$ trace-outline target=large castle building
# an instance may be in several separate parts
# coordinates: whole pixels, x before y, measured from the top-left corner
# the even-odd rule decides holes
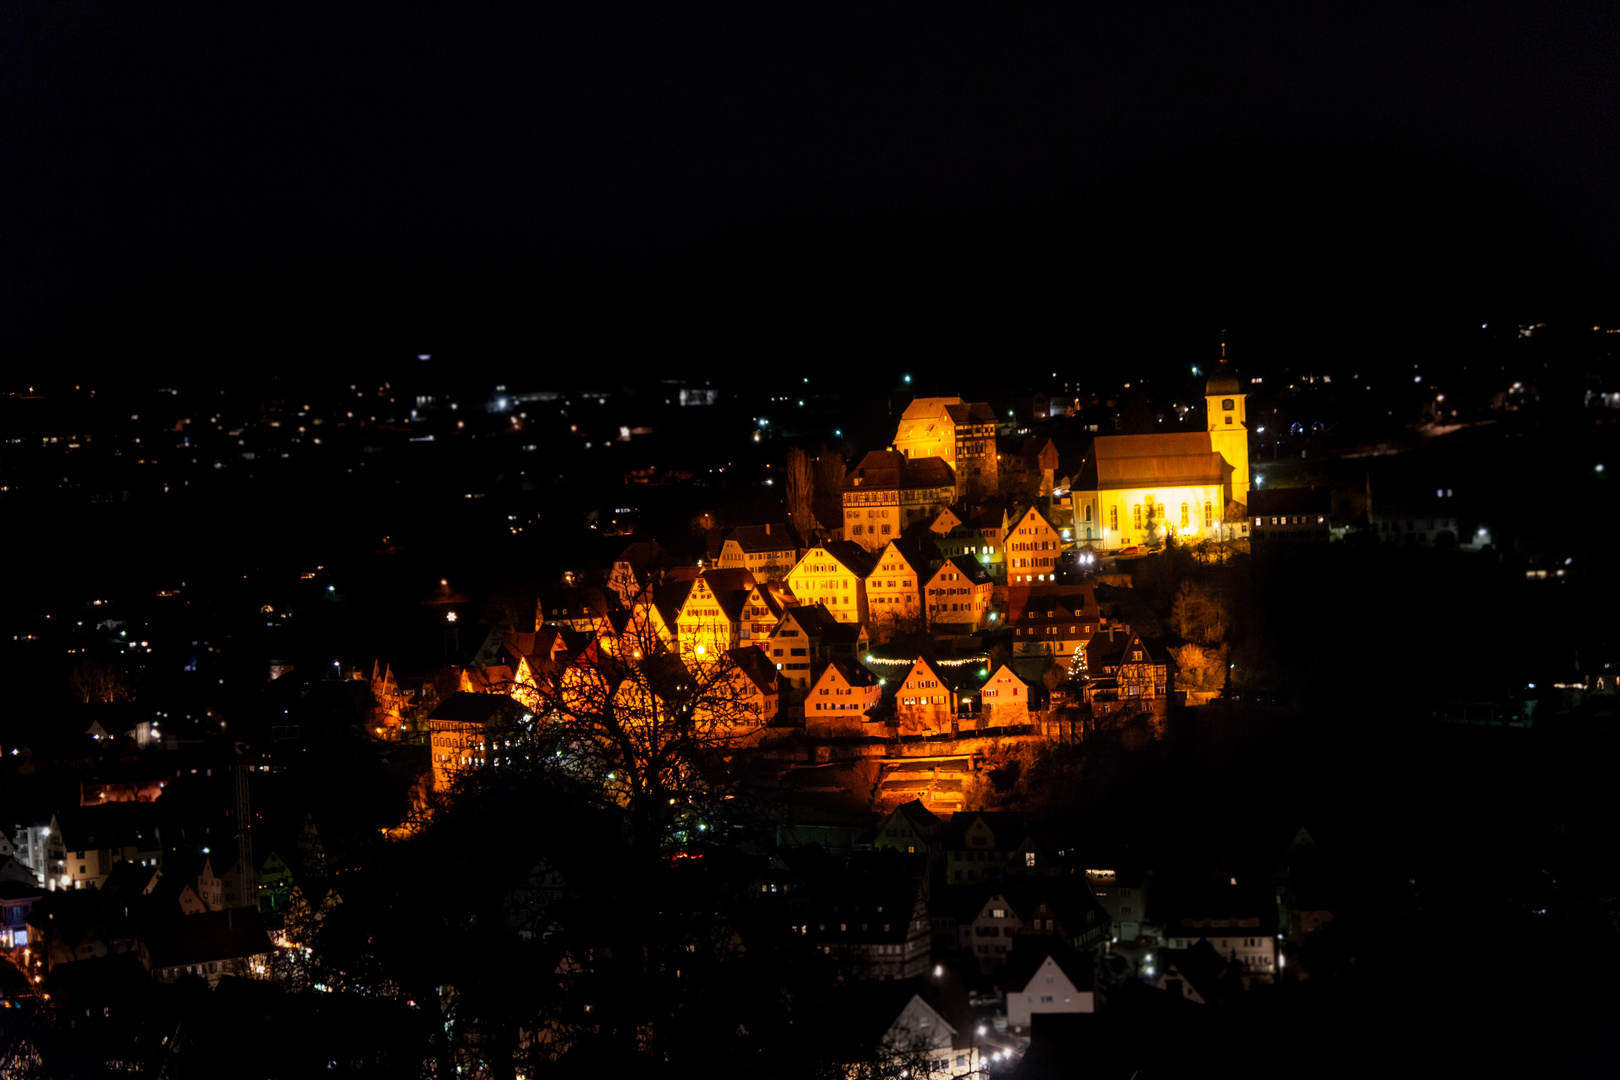
[[[892,448],[911,460],[938,457],[954,471],[957,498],[977,502],[996,497],[999,479],[995,413],[987,403],[969,403],[959,397],[915,398],[903,412]]]
[[[1244,392],[1223,361],[1222,367],[1206,383],[1206,427],[1205,431],[1097,437],[1081,471],[1072,483],[1073,537],[1078,543],[1108,551],[1163,541],[1168,535],[1184,541],[1247,537],[1246,508],[1250,478]]]

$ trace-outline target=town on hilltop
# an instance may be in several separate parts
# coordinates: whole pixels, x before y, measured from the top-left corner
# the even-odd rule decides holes
[[[1554,562],[1467,501],[1468,470],[1397,472],[1380,459],[1410,450],[1335,446],[1305,425],[1283,443],[1249,404],[1262,377],[1241,378],[1223,356],[1186,399],[1131,427],[1116,416],[1122,397],[1045,392],[1014,404],[902,393],[863,452],[782,437],[753,409],[750,440],[769,461],[717,497],[729,461],[622,457],[657,428],[605,417],[607,395],[496,392],[481,419],[447,399],[384,385],[354,446],[356,467],[496,438],[507,495],[441,458],[466,513],[432,510],[434,536],[465,532],[485,575],[401,573],[412,540],[369,537],[356,564],[166,584],[140,607],[98,598],[14,636],[14,649],[66,646],[74,703],[2,731],[0,1055],[37,1075],[193,1075],[266,1045],[251,1075],[529,1076],[570,1069],[817,1076],[1182,1075],[1219,1066],[1233,1035],[1288,1062],[1326,1029],[1336,1038],[1382,1018],[1391,1032],[1345,1065],[1382,1053],[1437,1006],[1415,952],[1425,935],[1585,926],[1591,885],[1571,870],[1496,869],[1516,882],[1477,907],[1470,861],[1498,842],[1523,855],[1529,840],[1439,835],[1449,805],[1481,777],[1509,777],[1530,739],[1592,769],[1616,697],[1604,639],[1580,637],[1498,663],[1454,627],[1492,609],[1490,584],[1509,574],[1527,611],[1556,611],[1582,567]],[[615,506],[596,472],[573,493],[586,526],[537,571],[523,548],[564,517],[528,473],[543,459],[569,471],[610,451],[637,505]],[[713,386],[660,386],[670,414],[698,415],[724,404]],[[306,405],[295,416],[340,441],[353,413]],[[1445,953],[1444,984],[1491,966],[1461,943]]]

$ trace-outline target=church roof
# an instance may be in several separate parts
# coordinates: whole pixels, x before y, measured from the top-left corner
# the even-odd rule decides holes
[[[1242,392],[1240,384],[1223,363],[1222,367],[1209,378],[1206,384],[1206,396],[1212,396],[1238,394]]]
[[[1100,436],[1094,440],[1092,456],[1076,487],[1082,490],[1105,490],[1160,486],[1223,483],[1225,465],[1220,453],[1214,452],[1208,431],[1122,436]]]

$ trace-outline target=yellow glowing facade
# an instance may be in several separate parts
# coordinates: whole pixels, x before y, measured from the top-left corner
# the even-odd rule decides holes
[[[896,544],[891,541],[879,554],[877,563],[865,583],[873,633],[881,635],[887,634],[907,625],[920,624],[923,613],[921,594],[922,583],[928,571],[926,566],[914,566]]]
[[[893,447],[910,459],[938,457],[951,467],[955,474],[957,498],[975,500],[994,496],[997,492],[999,477],[995,413],[986,403],[967,403],[960,397],[915,398],[902,414]]]
[[[1216,482],[1152,488],[1127,488],[1075,494],[1075,537],[1082,546],[1097,546],[1107,550],[1162,542],[1169,534],[1184,542],[1218,538],[1224,524],[1225,486]]]
[[[827,738],[862,734],[870,712],[881,701],[881,686],[871,674],[858,665],[835,662],[828,664],[806,694],[804,705],[805,733],[814,738]]]
[[[741,627],[739,597],[733,591],[714,581],[707,574],[697,578],[681,607],[677,623],[681,655],[689,657],[714,657],[738,646]],[[751,589],[754,584],[750,578],[748,585]]]
[[[1006,664],[1002,664],[980,689],[980,696],[986,723],[992,727],[1010,726],[1027,723],[1029,719],[1029,684],[1019,677]]]
[[[803,604],[823,604],[838,622],[869,625],[869,612],[864,562],[857,562],[848,549],[854,547],[857,553],[860,549],[847,541],[840,545],[830,544],[811,548],[789,573],[786,580],[793,594]]]
[[[991,604],[993,585],[987,572],[969,555],[947,560],[932,574],[925,587],[928,624],[931,629],[937,624],[967,624],[977,628],[986,627]]]
[[[1008,584],[1037,584],[1055,580],[1057,565],[1066,544],[1061,532],[1035,507],[1030,507],[1009,531],[1004,545]]]
[[[925,658],[919,658],[908,673],[896,693],[895,699],[900,735],[928,735],[951,731],[955,711],[954,689],[943,677],[937,668]]]
[[[1205,431],[1099,437],[1093,441],[1092,454],[1072,486],[1073,537],[1082,546],[1112,551],[1133,546],[1160,543],[1171,537],[1183,542],[1248,536],[1248,526],[1242,511],[1228,524],[1227,505],[1247,506],[1249,479],[1245,398],[1236,379],[1223,372],[1208,380]]]

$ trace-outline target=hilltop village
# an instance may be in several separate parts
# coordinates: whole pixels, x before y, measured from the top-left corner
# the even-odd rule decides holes
[[[718,1070],[781,1075],[1059,1075],[1082,1057],[1123,1078],[1146,1062],[1196,1067],[1195,1039],[1160,1048],[1154,1031],[1259,1033],[1315,993],[1355,1013],[1390,936],[1367,918],[1421,902],[1418,876],[1372,858],[1357,865],[1342,817],[1321,828],[1267,789],[1337,738],[1309,716],[1361,719],[1332,698],[1359,675],[1354,656],[1297,634],[1300,588],[1341,588],[1341,611],[1364,581],[1398,595],[1404,559],[1430,555],[1488,564],[1493,530],[1435,506],[1308,486],[1272,488],[1250,463],[1249,393],[1223,362],[1164,434],[1102,434],[1076,402],[1036,397],[1024,418],[983,400],[907,396],[882,447],[849,457],[790,444],[721,516],[703,509],[663,536],[634,524],[635,507],[588,513],[596,543],[532,588],[493,587],[477,602],[448,577],[414,607],[411,634],[432,648],[309,670],[283,658],[243,679],[213,657],[273,647],[284,625],[349,603],[323,566],[300,573],[294,600],[254,600],[251,646],[222,629],[178,643],[171,628],[92,605],[65,635],[82,712],[7,736],[0,893],[4,917],[0,1026],[18,1058],[46,1070],[187,1075],[235,1050],[242,1025],[296,1026],[303,1038],[270,1051],[263,1074],[508,1076],[551,1067],[723,1059]],[[1538,707],[1607,709],[1613,680],[1592,662],[1553,699],[1497,684],[1411,701],[1431,726],[1528,733]],[[128,658],[177,645],[211,696],[133,695]],[[114,640],[124,667],[94,660],[80,642],[87,623]],[[529,437],[501,397],[490,410],[510,438]],[[1549,909],[1540,893],[1504,899],[1516,916]],[[543,517],[503,519],[515,543]],[[1358,790],[1348,763],[1329,790]],[[625,490],[660,479],[630,470]]]
[[[1162,719],[1173,700],[1207,700],[1221,683],[1176,687],[1165,645],[1145,639],[1108,597],[1130,587],[1130,558],[1179,543],[1206,560],[1221,560],[1249,545],[1249,469],[1243,391],[1225,371],[1207,380],[1207,430],[1158,435],[1097,437],[1080,475],[1060,477],[1051,440],[1030,439],[1016,454],[999,449],[992,407],[958,398],[916,398],[904,410],[890,448],[868,453],[848,469],[841,490],[841,518],[826,528],[807,505],[789,506],[788,518],[709,530],[696,565],[681,565],[655,538],[627,544],[600,581],[572,571],[540,595],[532,624],[495,630],[460,675],[461,693],[506,693],[532,710],[577,708],[575,683],[613,681],[640,664],[669,661],[698,683],[728,683],[724,706],[694,717],[755,759],[789,767],[784,783],[852,789],[869,774],[872,806],[886,811],[913,800],[933,814],[984,808],[971,794],[990,763],[1042,739],[1082,739],[1101,719],[1123,712]],[[491,760],[505,720],[465,717],[469,704],[452,700],[425,720],[431,734],[435,786],[448,791],[460,769]],[[410,711],[387,671],[372,673],[385,727],[408,725]],[[1323,515],[1303,532],[1327,533]],[[1008,491],[1032,492],[1022,505]]]

